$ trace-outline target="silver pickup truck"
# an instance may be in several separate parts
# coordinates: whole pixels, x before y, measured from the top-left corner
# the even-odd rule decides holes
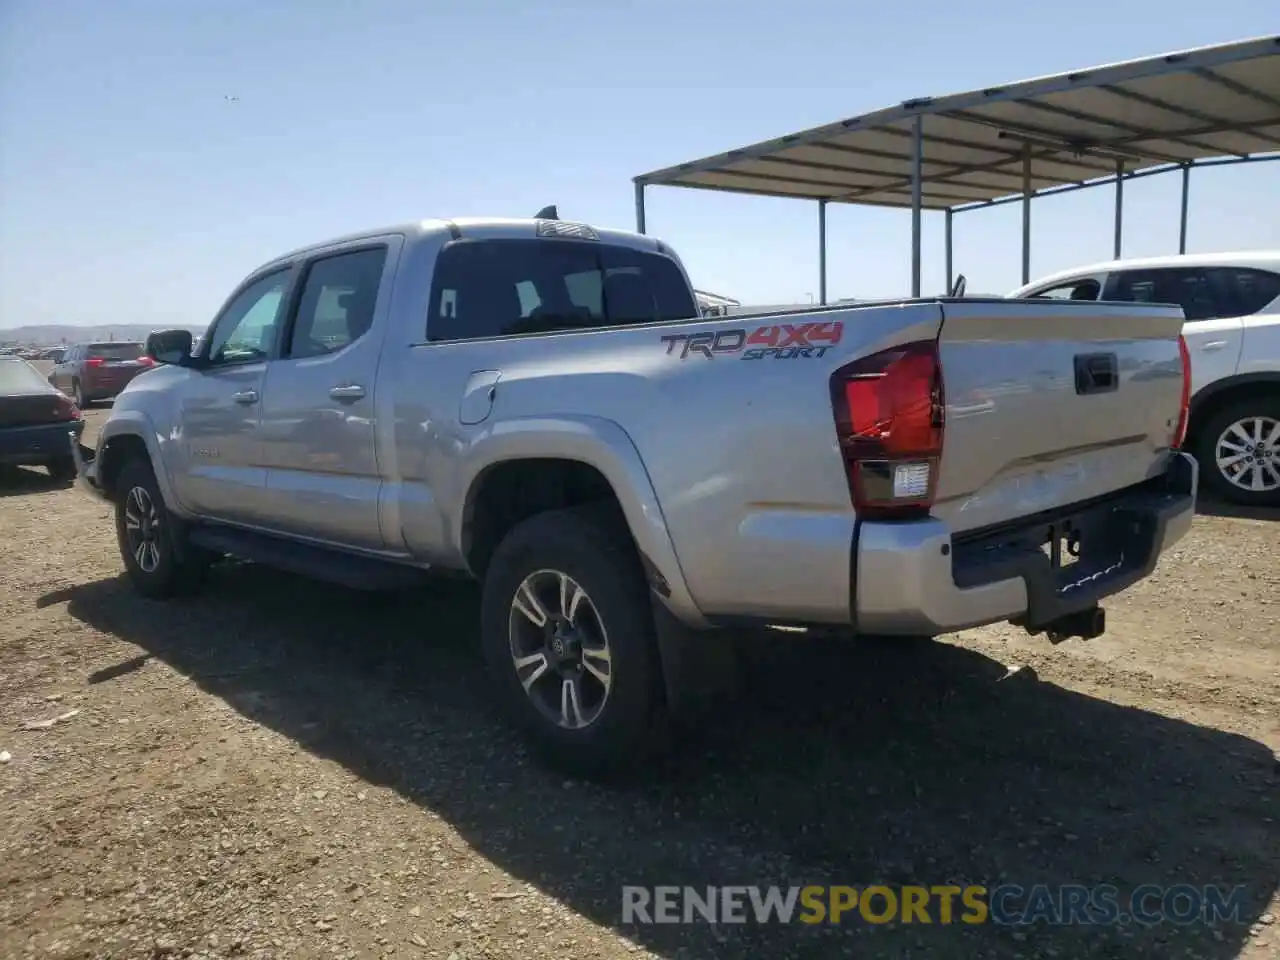
[[[1050,638],[1098,635],[1105,625],[1098,601],[1140,580],[1192,523],[1196,463],[1178,451],[1187,409],[1187,365],[1179,309],[1155,305],[940,298],[837,306],[783,314],[701,319],[679,258],[655,238],[554,220],[433,220],[353,236],[287,254],[254,271],[228,299],[193,355],[189,331],[154,334],[148,348],[160,365],[134,380],[116,401],[92,455],[80,454],[81,481],[115,504],[118,541],[128,575],[142,594],[161,598],[195,586],[210,563],[228,554],[363,588],[410,587],[430,568],[467,572],[482,581],[481,639],[498,697],[545,755],[578,772],[604,772],[642,756],[658,720],[693,685],[701,653],[733,645],[734,627],[780,625],[854,634],[929,635],[1010,619]]]

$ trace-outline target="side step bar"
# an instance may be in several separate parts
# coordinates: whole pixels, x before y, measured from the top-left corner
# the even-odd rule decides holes
[[[420,568],[245,530],[211,525],[200,525],[188,529],[191,543],[214,552],[260,563],[304,576],[360,590],[373,591],[392,591],[422,585],[428,578],[426,571]]]

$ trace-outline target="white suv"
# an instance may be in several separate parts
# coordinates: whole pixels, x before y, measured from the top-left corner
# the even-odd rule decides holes
[[[1224,499],[1249,506],[1280,506],[1280,251],[1166,256],[1112,261],[1061,272],[1014,291],[1009,297],[1174,303],[1182,307],[1186,320],[1183,331],[1191,358],[1191,413],[1185,448],[1199,459],[1205,484]]]

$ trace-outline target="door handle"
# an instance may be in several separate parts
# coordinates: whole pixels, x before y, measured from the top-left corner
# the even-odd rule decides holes
[[[1118,360],[1115,353],[1077,354],[1074,359],[1076,394],[1087,395],[1114,392],[1118,387]]]
[[[1227,340],[1216,340],[1207,342],[1200,346],[1203,352],[1208,352],[1222,349],[1227,346]]]
[[[364,388],[359,385],[352,384],[348,385],[335,386],[328,391],[331,398],[340,401],[353,401],[361,399],[365,396]]]
[[[248,390],[234,393],[231,398],[237,403],[244,405],[256,403],[259,397],[257,391],[253,390]]]

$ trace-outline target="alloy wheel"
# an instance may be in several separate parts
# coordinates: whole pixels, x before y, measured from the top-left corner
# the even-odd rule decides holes
[[[149,491],[140,486],[133,486],[126,497],[124,512],[125,533],[129,550],[140,571],[149,574],[156,572],[160,564],[161,556],[160,550],[161,518]]]
[[[512,598],[509,617],[509,643],[513,666],[527,696],[544,717],[564,729],[582,730],[600,718],[612,688],[612,659],[607,633],[594,603],[580,584],[562,572],[543,569],[532,573],[522,581]]]
[[[1215,463],[1222,476],[1235,487],[1253,493],[1268,493],[1280,489],[1280,421],[1268,416],[1249,416],[1230,424],[1217,439],[1214,449]]]

